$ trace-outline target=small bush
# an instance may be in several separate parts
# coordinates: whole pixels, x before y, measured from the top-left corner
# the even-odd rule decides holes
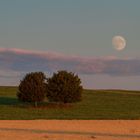
[[[48,78],[47,81],[47,97],[50,102],[54,102],[67,103],[77,102],[81,100],[81,96],[82,92],[83,89],[81,85],[81,81],[78,76],[71,72],[63,71],[58,71],[58,73],[54,73],[52,77],[53,78]]]
[[[20,101],[27,102],[33,102],[36,107],[37,105],[37,103],[43,101],[45,97],[46,93],[46,87],[45,82],[46,78],[44,74],[45,73],[39,72],[34,72],[30,73],[26,74],[26,75],[20,83],[18,90],[17,96]]]

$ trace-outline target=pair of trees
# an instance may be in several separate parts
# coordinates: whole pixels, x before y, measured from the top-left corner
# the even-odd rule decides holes
[[[46,78],[45,74],[42,72],[33,72],[26,74],[22,81],[21,79],[17,96],[20,101],[27,102],[33,102],[36,107],[37,107],[38,102],[42,102],[45,98],[46,97],[50,102],[54,102],[69,103],[76,102],[81,100],[81,96],[82,92],[83,89],[81,85],[81,81],[79,77],[73,73],[72,72],[62,71],[58,71],[56,74],[55,72],[51,78]]]

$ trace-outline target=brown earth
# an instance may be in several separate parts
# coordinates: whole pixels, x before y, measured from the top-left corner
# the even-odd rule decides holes
[[[114,121],[110,120],[18,120],[1,120],[0,123],[0,140],[140,140],[140,121],[138,120],[129,120],[131,121],[117,120]]]

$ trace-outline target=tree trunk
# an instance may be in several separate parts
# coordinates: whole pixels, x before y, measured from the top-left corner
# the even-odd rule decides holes
[[[38,105],[38,103],[36,102],[34,102],[34,106],[37,107]]]

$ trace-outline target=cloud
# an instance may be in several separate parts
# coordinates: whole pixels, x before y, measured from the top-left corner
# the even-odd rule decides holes
[[[22,73],[22,72],[10,70],[6,70],[2,69],[4,70],[0,70],[0,77],[3,78],[13,78],[20,77]]]
[[[84,57],[70,56],[65,55],[58,53],[53,52],[35,51],[31,51],[22,49],[12,48],[0,48],[0,77],[13,77],[20,76],[27,72],[34,71],[54,72],[58,70],[66,70],[78,73],[79,74],[87,74],[91,75],[98,74],[105,74],[113,76],[123,76],[140,75],[140,59],[138,58],[118,58],[114,57],[98,58],[93,57],[93,58]]]

